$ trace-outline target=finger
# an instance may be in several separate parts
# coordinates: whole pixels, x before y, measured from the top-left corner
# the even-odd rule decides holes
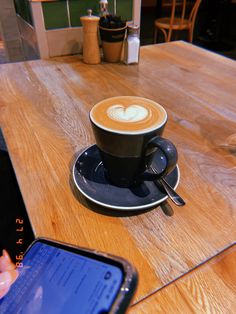
[[[19,272],[18,269],[14,269],[16,270],[6,271],[10,273],[11,277],[11,284],[13,284],[18,277],[19,276]]]
[[[4,297],[8,292],[10,289],[10,287],[0,290],[0,299]]]
[[[6,271],[7,272],[0,273],[0,291],[4,291],[4,290],[9,288],[10,287],[12,282],[12,278],[10,272]]]
[[[12,284],[14,283],[14,282],[17,278],[19,274],[19,272],[16,268],[15,270],[7,271],[0,273],[0,290],[3,286],[3,288],[7,287]]]
[[[8,252],[4,249],[3,248],[2,255],[6,260],[11,261],[10,254],[9,256]]]
[[[17,278],[19,274],[18,270],[17,269],[15,270],[7,271],[0,273],[0,298],[1,298],[7,293],[10,288],[10,286],[14,283]]]
[[[14,270],[16,267],[14,263],[12,262],[10,257],[6,250],[3,250],[2,255],[0,258],[0,272],[2,272],[10,270]]]

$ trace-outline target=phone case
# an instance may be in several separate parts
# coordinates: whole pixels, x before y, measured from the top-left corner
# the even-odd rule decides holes
[[[122,269],[124,273],[124,279],[119,291],[113,304],[109,312],[111,314],[124,314],[128,307],[134,295],[138,282],[138,275],[135,267],[126,260],[120,257],[112,255],[108,253],[100,252],[96,250],[92,250],[87,248],[84,248],[73,245],[59,241],[57,241],[42,237],[35,239],[27,249],[24,255],[28,254],[27,253],[36,242],[41,242],[45,243],[49,245],[56,246],[64,249],[68,251],[75,251],[82,255],[99,260],[112,264],[118,264]]]

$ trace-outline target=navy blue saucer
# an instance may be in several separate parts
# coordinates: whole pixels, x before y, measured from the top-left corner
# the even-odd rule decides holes
[[[122,210],[142,210],[159,204],[167,199],[168,197],[165,192],[159,189],[153,181],[146,181],[136,187],[128,188],[122,188],[112,185],[106,178],[104,174],[104,169],[98,149],[96,145],[93,145],[82,152],[77,158],[73,167],[73,176],[74,182],[79,191],[88,199],[95,203],[108,208]],[[166,180],[174,189],[178,186],[180,177],[178,165],[170,174],[165,177]],[[162,156],[154,158],[152,165],[157,170],[161,168],[165,162]]]

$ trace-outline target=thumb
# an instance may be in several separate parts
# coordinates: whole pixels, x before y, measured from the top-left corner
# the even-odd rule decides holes
[[[19,274],[18,271],[19,270],[13,270],[11,271],[7,271],[0,273],[0,299],[7,293],[10,288],[10,287],[17,278]]]
[[[0,273],[0,291],[10,287],[12,280],[11,274],[8,271]]]
[[[2,252],[2,256],[0,258],[0,272],[8,271],[13,270],[16,268],[15,264],[12,262],[10,257],[6,250],[3,250]]]

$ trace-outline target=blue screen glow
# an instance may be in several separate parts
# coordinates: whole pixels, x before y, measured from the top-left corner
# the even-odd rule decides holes
[[[19,269],[20,273],[18,278],[2,301],[0,307],[0,313],[13,314],[57,314],[61,313],[76,314],[95,314],[108,312],[120,288],[123,277],[122,270],[115,266],[51,246],[37,241],[26,255],[23,261],[23,267]]]

